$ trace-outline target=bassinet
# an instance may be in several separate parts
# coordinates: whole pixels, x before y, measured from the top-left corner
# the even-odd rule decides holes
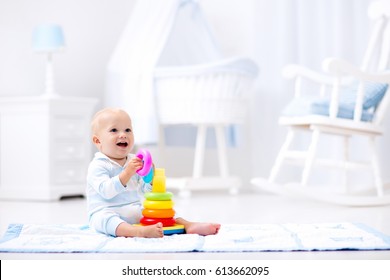
[[[154,89],[156,100],[156,107],[159,124],[163,127],[167,125],[190,124],[197,127],[197,135],[194,164],[192,177],[178,182],[178,187],[182,190],[182,194],[186,193],[193,188],[199,189],[203,187],[207,188],[228,187],[233,193],[237,191],[242,181],[235,177],[230,176],[227,163],[227,154],[225,136],[225,129],[233,124],[239,124],[244,122],[248,111],[248,103],[251,86],[258,73],[257,65],[250,59],[242,57],[234,57],[203,64],[184,66],[158,67],[154,72]],[[215,130],[218,153],[218,159],[220,170],[220,176],[212,178],[207,178],[202,175],[205,151],[207,127],[213,127]],[[160,129],[161,134],[165,131]],[[160,139],[164,138],[162,134]]]

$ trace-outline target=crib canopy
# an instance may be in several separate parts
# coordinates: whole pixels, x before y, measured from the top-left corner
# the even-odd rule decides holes
[[[222,58],[209,27],[203,15],[198,1],[192,0],[166,0],[162,1],[146,0],[137,0],[133,12],[113,52],[108,64],[105,97],[105,106],[121,107],[126,110],[132,117],[136,140],[138,144],[156,143],[158,133],[153,92],[153,73],[156,67],[163,66],[188,65],[209,62]]]

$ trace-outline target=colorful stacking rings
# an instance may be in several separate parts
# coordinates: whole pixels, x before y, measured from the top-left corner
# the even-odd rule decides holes
[[[152,191],[144,194],[145,199],[143,203],[144,209],[142,212],[142,217],[139,225],[147,226],[156,224],[162,222],[164,234],[176,234],[185,232],[183,225],[176,224],[174,219],[175,213],[173,209],[174,204],[172,200],[173,194],[170,192],[166,192],[166,183],[165,170],[161,168],[154,168],[150,153],[146,150],[142,149],[135,155],[143,161],[143,167],[137,171],[137,174],[141,176],[144,182],[152,184]]]

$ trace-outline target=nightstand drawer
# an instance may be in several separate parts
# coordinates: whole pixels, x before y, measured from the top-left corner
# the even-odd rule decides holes
[[[98,101],[98,99],[60,96],[53,98],[48,98],[40,96],[28,96],[24,97],[0,97],[0,199],[57,200],[64,196],[84,194],[88,164],[91,158],[92,146],[90,131],[90,122],[94,108]],[[20,158],[27,163],[28,167],[24,172],[20,173]],[[26,135],[30,136],[26,141]]]
[[[88,157],[88,152],[85,148],[89,146],[84,144],[85,143],[58,143],[54,146],[56,147],[56,151],[54,155],[53,156],[55,161],[77,160],[82,160]]]
[[[81,183],[86,181],[87,167],[83,165],[79,164],[67,165],[62,165],[60,164],[55,167],[52,171],[51,176],[52,174],[52,181],[56,184],[62,184]]]

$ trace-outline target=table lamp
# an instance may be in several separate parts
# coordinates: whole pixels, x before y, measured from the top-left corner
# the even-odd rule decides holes
[[[46,72],[45,91],[43,96],[48,98],[59,97],[55,90],[54,85],[53,64],[52,59],[53,53],[58,52],[63,50],[65,46],[64,35],[61,26],[56,24],[44,24],[35,27],[33,31],[32,38],[32,46],[33,50],[39,53],[43,53],[47,55]]]

